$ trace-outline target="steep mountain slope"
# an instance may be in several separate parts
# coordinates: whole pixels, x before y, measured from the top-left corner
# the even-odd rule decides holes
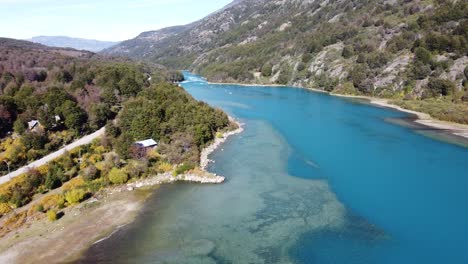
[[[202,74],[212,81],[224,82],[269,83],[290,84],[318,88],[335,92],[401,98],[429,98],[452,95],[451,101],[468,100],[466,89],[468,55],[468,5],[467,1],[445,0],[306,0],[238,0],[219,11],[197,22],[180,28],[176,33],[164,35],[162,39],[156,38],[149,40],[142,35],[128,43],[136,42],[142,45],[128,45],[124,48],[129,56],[160,63],[173,68],[186,68]],[[113,54],[119,49],[118,45],[106,52]]]
[[[102,53],[107,54],[118,55],[123,56],[127,56],[138,59],[143,59],[149,56],[153,53],[155,49],[160,49],[166,45],[167,45],[166,40],[172,37],[176,36],[180,33],[190,28],[190,24],[186,26],[178,26],[166,28],[160,30],[144,32],[135,38],[130,40],[124,41],[117,45],[108,48],[103,50]]]
[[[94,52],[98,52],[102,50],[118,44],[120,42],[116,42],[93,40],[89,39],[75,38],[63,36],[38,36],[27,40],[52,47],[57,47],[72,48],[80,50],[86,50]]]

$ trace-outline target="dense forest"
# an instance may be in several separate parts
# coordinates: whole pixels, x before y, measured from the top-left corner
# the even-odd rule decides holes
[[[23,165],[61,147],[84,135],[103,127],[108,121],[114,119],[120,110],[123,103],[135,96],[153,83],[177,81],[184,77],[179,73],[174,73],[161,69],[123,59],[110,59],[90,53],[68,49],[54,49],[26,42],[4,39],[0,42],[0,135],[3,139],[0,146],[0,171],[7,172],[7,166],[11,170]],[[38,122],[33,128],[31,122]]]
[[[125,152],[136,139],[152,138],[160,142],[159,153],[167,155],[169,162],[177,164],[185,162],[195,166],[199,161],[199,151],[209,142],[214,139],[216,132],[228,126],[229,121],[226,115],[220,110],[215,110],[205,103],[195,101],[182,88],[167,84],[159,84],[143,90],[137,97],[126,102],[120,115],[116,127],[110,122],[108,131],[113,131],[112,135],[116,140],[118,153],[123,157],[128,157]]]
[[[388,98],[405,107],[429,113],[437,118],[468,124],[468,5],[467,1],[441,0],[424,0],[412,1],[406,0],[384,1],[359,0],[345,1],[334,0],[326,1],[267,1],[241,0],[199,21],[172,31],[145,32],[141,36],[105,51],[111,54],[119,54],[159,63],[173,68],[190,69],[216,82],[232,82],[292,85],[315,88],[335,93],[372,96]],[[150,42],[149,35],[159,36],[163,35],[164,39]]]

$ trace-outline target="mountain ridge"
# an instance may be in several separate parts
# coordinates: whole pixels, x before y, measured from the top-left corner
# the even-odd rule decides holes
[[[119,44],[120,42],[105,41],[95,40],[93,39],[77,38],[65,36],[37,36],[26,40],[48,46],[53,47],[73,48],[79,50],[85,50],[94,52],[98,52],[109,47]]]

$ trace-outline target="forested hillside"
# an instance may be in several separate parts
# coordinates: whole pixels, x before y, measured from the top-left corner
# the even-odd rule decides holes
[[[136,63],[126,59],[107,58],[90,52],[51,48],[28,42],[0,38],[0,170],[3,174],[37,159],[65,145],[82,136],[97,130],[113,120],[122,112],[122,118],[118,119],[122,124],[128,125],[121,131],[125,139],[113,145],[123,157],[128,157],[131,143],[149,138],[170,144],[173,135],[182,133],[186,137],[193,138],[194,149],[198,150],[208,141],[213,139],[217,130],[228,125],[227,118],[224,114],[197,102],[180,88],[169,83],[183,79],[181,73],[168,71],[161,67],[150,66],[142,63]],[[142,100],[155,100],[156,104],[138,104]],[[142,122],[144,129],[133,124],[135,120]],[[138,116],[126,113],[133,110],[140,111]],[[142,131],[160,131],[146,134]],[[222,118],[220,122],[210,121]],[[197,155],[193,160],[199,160]]]
[[[46,217],[53,222],[61,217],[59,211],[66,207],[71,207],[89,198],[107,186],[123,184],[130,180],[153,176],[163,173],[181,174],[198,167],[201,149],[215,138],[218,132],[228,129],[232,126],[226,114],[192,98],[186,91],[172,83],[183,80],[182,73],[169,71],[162,67],[135,62],[125,59],[108,58],[89,52],[52,48],[28,42],[9,39],[0,39],[0,172],[4,174],[60,148],[74,140],[105,126],[106,134],[87,145],[75,148],[48,163],[32,169],[0,185],[0,237],[34,220]],[[142,145],[142,141],[154,142],[148,146]],[[34,205],[25,208],[30,202]]]
[[[169,32],[162,40],[156,38],[143,44],[140,37],[123,44],[128,56],[141,58],[177,69],[190,69],[205,76],[212,81],[222,82],[269,83],[294,85],[317,88],[338,93],[368,95],[407,100],[398,104],[428,112],[439,118],[468,124],[468,108],[463,101],[468,101],[467,83],[468,47],[468,5],[467,1],[441,0],[377,0],[357,0],[295,1],[240,0],[234,2],[224,9],[173,33]],[[119,45],[105,52],[112,54],[119,50]],[[136,42],[140,44],[136,50],[131,44]],[[424,99],[423,105],[419,100]]]

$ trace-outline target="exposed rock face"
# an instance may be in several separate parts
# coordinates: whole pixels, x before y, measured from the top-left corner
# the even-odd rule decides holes
[[[224,182],[225,178],[221,176],[211,175],[206,175],[188,174],[184,174],[173,176],[171,172],[162,174],[132,183],[128,183],[126,186],[128,189],[139,188],[164,184],[172,183],[181,181],[197,183],[210,184],[218,184]]]
[[[178,26],[166,28],[160,30],[144,32],[135,38],[130,40],[124,41],[119,44],[103,50],[102,53],[106,54],[127,56],[140,59],[143,59],[153,54],[153,50],[157,48],[162,45],[166,45],[164,41],[169,38],[176,36],[191,26],[189,25],[185,26]]]
[[[388,86],[395,85],[396,88],[401,88],[402,84],[400,80],[400,82],[396,81],[400,74],[405,72],[410,62],[413,57],[412,54],[402,54],[397,57],[385,67],[381,74],[380,74],[375,78],[374,87],[377,88]]]

